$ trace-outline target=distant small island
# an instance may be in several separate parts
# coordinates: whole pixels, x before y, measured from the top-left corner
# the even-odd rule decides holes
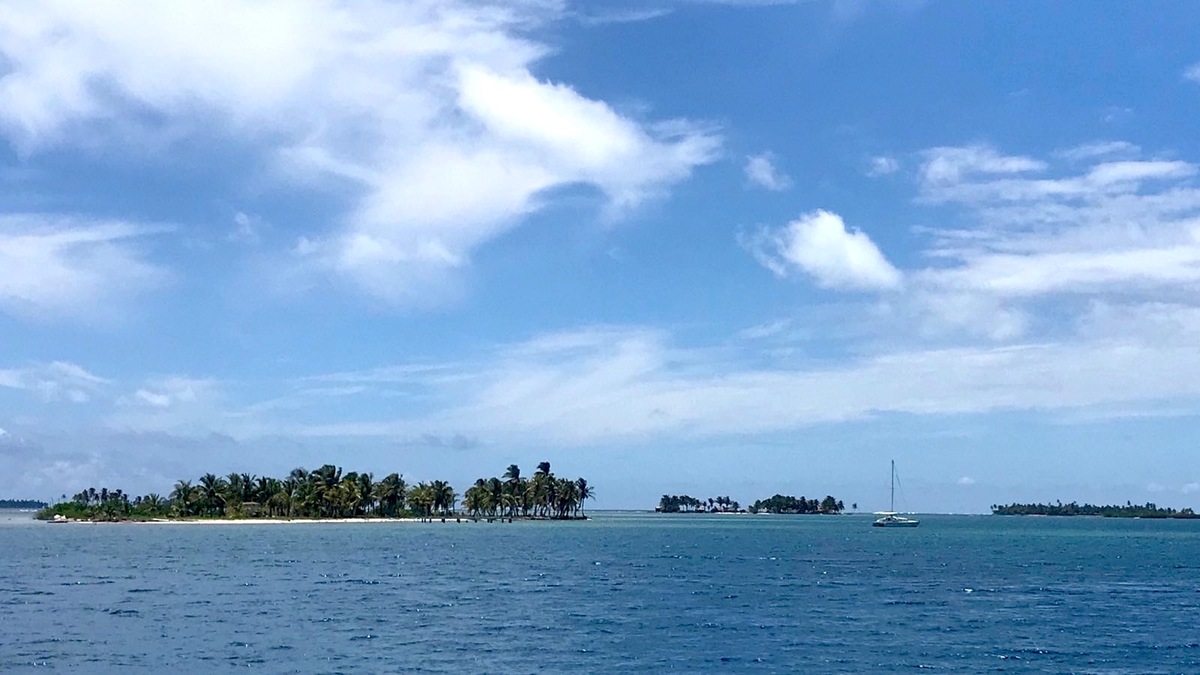
[[[821,500],[777,494],[765,500],[757,500],[749,507],[750,513],[801,514],[840,514],[845,510],[844,503],[840,500],[828,495]]]
[[[991,510],[994,515],[1084,516],[1095,516],[1115,518],[1160,518],[1191,519],[1199,517],[1191,508],[1176,509],[1159,507],[1152,503],[1138,505],[1127,502],[1125,506],[1113,505],[1100,506],[1089,504],[1079,504],[1075,502],[1064,504],[1060,501],[1053,504],[1044,504],[1034,503],[1026,504],[992,505]]]
[[[357,519],[410,519],[457,518],[574,520],[587,518],[581,510],[585,502],[595,496],[595,489],[584,479],[558,478],[550,471],[550,462],[541,462],[531,477],[523,477],[518,464],[509,465],[502,477],[480,478],[463,493],[460,508],[459,495],[446,481],[436,480],[410,485],[396,472],[376,481],[371,473],[345,472],[340,467],[328,464],[311,471],[299,467],[283,478],[234,473],[222,477],[208,472],[195,481],[179,480],[167,497],[157,493],[133,497],[120,490],[89,488],[64,501],[50,506],[40,503],[39,519],[57,522],[76,520],[108,522],[130,521],[279,519],[296,520]]]
[[[5,499],[0,499],[0,509],[40,509],[46,507],[47,503],[39,500]]]
[[[757,500],[746,509],[742,509],[739,503],[726,496],[721,496],[702,500],[686,495],[663,495],[655,511],[661,513],[741,513],[806,514],[837,514],[844,511],[844,503],[830,495],[821,500],[777,494],[765,500]]]
[[[739,503],[726,496],[711,497],[706,500],[700,499],[687,495],[667,495],[663,494],[655,511],[662,513],[733,513],[744,512]]]

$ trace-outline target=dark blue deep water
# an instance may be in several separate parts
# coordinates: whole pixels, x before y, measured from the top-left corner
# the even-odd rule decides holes
[[[813,672],[1011,672],[1200,673],[1200,521],[1172,521],[926,516],[918,530],[872,529],[869,517],[599,515],[587,523],[454,524],[138,525],[47,524],[0,517],[0,672],[379,672],[706,671]]]

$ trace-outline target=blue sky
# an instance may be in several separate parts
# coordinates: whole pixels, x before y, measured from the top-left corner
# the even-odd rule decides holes
[[[1193,3],[740,2],[665,0],[654,2],[223,2],[0,4],[0,289],[0,495],[50,498],[91,485],[167,493],[173,481],[207,471],[279,474],[320,464],[460,483],[543,460],[598,485],[597,507],[651,507],[662,493],[727,494],[744,502],[774,494],[834,494],[867,510],[886,507],[888,459],[898,459],[909,510],[978,512],[1008,500],[1146,501],[1200,507],[1200,457],[1191,445],[1200,412],[1200,139],[1194,131],[1200,100],[1200,8]]]

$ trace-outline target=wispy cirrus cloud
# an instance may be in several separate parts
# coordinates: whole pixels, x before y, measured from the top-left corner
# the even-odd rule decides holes
[[[60,2],[0,11],[0,54],[11,66],[0,80],[0,131],[27,156],[53,147],[122,147],[135,156],[147,137],[197,139],[254,153],[281,184],[306,184],[341,193],[349,207],[329,230],[306,233],[290,254],[293,264],[314,274],[348,280],[367,293],[397,305],[438,305],[455,272],[467,266],[476,247],[517,226],[523,217],[541,208],[551,188],[582,184],[594,187],[617,213],[655,197],[716,156],[720,140],[709,128],[686,120],[638,120],[622,114],[568,85],[538,78],[533,68],[551,50],[530,37],[538,28],[568,16],[564,3],[532,0],[517,2],[294,2],[222,0],[203,8],[173,1],[159,4]],[[148,151],[140,161],[154,163]]]
[[[922,415],[976,414],[1001,410],[1029,410],[1054,413],[1127,403],[1200,400],[1200,387],[1190,374],[1200,375],[1200,358],[1189,345],[1200,333],[1200,310],[1175,308],[1190,318],[1191,332],[1111,333],[1073,337],[1066,340],[1005,346],[890,351],[838,363],[812,364],[803,368],[765,368],[750,366],[749,353],[682,347],[661,331],[635,327],[591,329],[543,336],[499,350],[490,358],[465,367],[462,378],[431,383],[430,394],[444,404],[413,416],[292,427],[292,432],[321,437],[352,436],[412,437],[433,429],[446,429],[497,442],[536,438],[558,443],[585,444],[634,437],[716,437],[777,432],[816,424],[857,420],[888,412]]]
[[[1043,162],[1029,157],[1004,155],[987,145],[972,145],[956,147],[939,147],[930,149],[922,153],[924,161],[920,171],[921,179],[928,190],[934,190],[941,186],[961,184],[964,180],[980,176],[1009,175],[1043,171],[1047,165]]]
[[[0,386],[26,392],[45,402],[57,402],[86,403],[99,393],[106,391],[113,384],[110,380],[97,376],[77,364],[61,361],[55,361],[49,363],[13,368],[0,369]]]
[[[122,222],[108,222],[38,214],[0,216],[0,296],[0,311],[19,316],[41,319],[77,318],[103,320],[121,312],[125,303],[137,296],[160,287],[171,280],[170,272],[150,261],[143,249],[148,238],[163,231],[161,227],[148,227]]]
[[[1114,157],[1123,158],[1135,156],[1141,152],[1141,147],[1126,141],[1097,141],[1079,145],[1061,150],[1055,153],[1058,157],[1073,161],[1087,161]]]

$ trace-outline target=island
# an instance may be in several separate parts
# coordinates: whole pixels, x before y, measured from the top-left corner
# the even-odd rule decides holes
[[[689,495],[669,495],[663,494],[655,511],[662,513],[733,513],[744,512],[739,503],[726,496],[711,497],[706,500],[695,498]]]
[[[1158,518],[1191,519],[1199,517],[1191,508],[1176,509],[1159,507],[1151,502],[1140,506],[1128,501],[1125,506],[1113,505],[1100,506],[1089,504],[1080,504],[1073,502],[1066,504],[1058,501],[1053,504],[1030,503],[1024,504],[992,505],[991,510],[994,515],[1080,516],[1095,516],[1115,518]]]
[[[0,509],[40,509],[46,507],[47,503],[39,500],[19,499],[0,499]]]
[[[806,514],[837,514],[844,511],[844,502],[828,495],[821,500],[777,494],[769,498],[757,500],[746,509],[742,509],[739,503],[726,496],[715,497],[703,500],[686,495],[671,495],[663,494],[655,511],[659,513],[739,513]]]
[[[841,514],[845,508],[843,502],[828,494],[823,500],[807,499],[803,496],[798,497],[777,494],[765,500],[756,500],[750,507],[750,513],[799,514]]]
[[[586,519],[583,504],[595,496],[595,489],[583,478],[560,478],[551,472],[550,462],[541,462],[531,477],[524,477],[516,464],[509,465],[501,477],[480,478],[462,493],[460,506],[459,494],[447,481],[435,480],[409,485],[400,473],[392,473],[378,480],[369,472],[343,472],[342,468],[329,463],[311,471],[298,467],[282,478],[235,473],[222,477],[208,472],[195,481],[179,480],[168,495],[153,493],[132,497],[120,489],[90,488],[65,501],[42,508],[36,518],[53,522],[78,521],[109,522],[135,521],[275,519],[280,520],[373,519],[417,519],[428,522],[436,517],[499,520],[527,519],[564,520]]]

